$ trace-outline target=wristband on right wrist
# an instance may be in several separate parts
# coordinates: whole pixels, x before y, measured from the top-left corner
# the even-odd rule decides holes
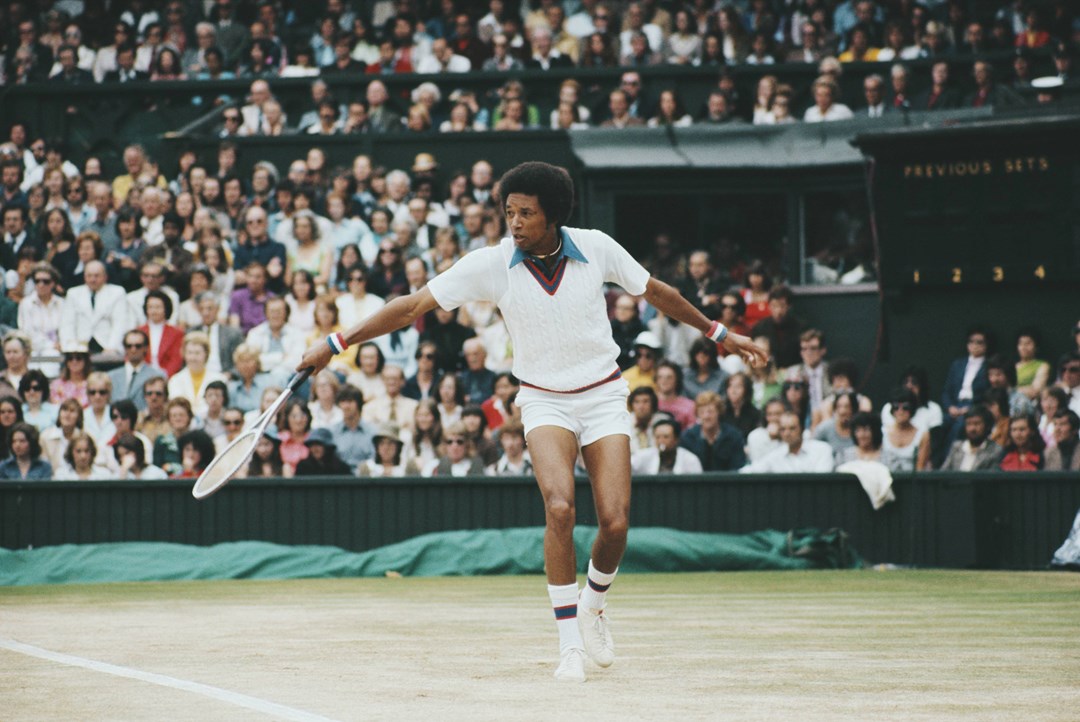
[[[713,321],[706,335],[716,343],[722,343],[728,334],[728,329],[722,324],[716,321]]]

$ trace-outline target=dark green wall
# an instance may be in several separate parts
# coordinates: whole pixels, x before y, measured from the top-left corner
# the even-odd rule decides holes
[[[192,500],[189,482],[37,482],[0,484],[0,546],[7,548],[121,541],[160,541],[204,545],[237,540],[262,540],[285,544],[333,545],[352,550],[369,549],[434,531],[543,525],[543,508],[534,480],[480,478],[453,480],[240,480],[204,503]],[[633,526],[662,526],[691,531],[745,533],[767,528],[840,527],[849,533],[852,545],[869,561],[929,566],[1025,569],[1043,567],[1068,533],[1080,501],[1080,477],[1074,474],[925,474],[898,476],[894,485],[897,501],[875,512],[855,478],[847,475],[788,476],[727,475],[710,478],[671,477],[634,479],[632,518]],[[587,484],[578,484],[578,523],[596,524]]]

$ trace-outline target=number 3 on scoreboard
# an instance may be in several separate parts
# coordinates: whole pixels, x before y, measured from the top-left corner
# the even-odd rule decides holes
[[[1004,279],[1004,274],[1002,266],[995,266],[992,270],[992,277],[994,282],[1002,282]]]
[[[952,270],[952,283],[957,284],[962,283],[962,269],[958,267],[954,267]]]

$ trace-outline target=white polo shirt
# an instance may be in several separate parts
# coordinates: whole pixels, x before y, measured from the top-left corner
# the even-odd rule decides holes
[[[514,348],[513,373],[524,383],[547,391],[575,392],[620,375],[617,363],[619,348],[612,337],[603,284],[616,283],[635,297],[644,293],[650,274],[622,247],[603,231],[561,228],[563,245],[558,263],[548,276],[545,265],[517,249],[511,237],[503,238],[499,245],[472,251],[427,284],[434,298],[444,310],[454,310],[466,302],[485,301],[496,302],[502,313]]]

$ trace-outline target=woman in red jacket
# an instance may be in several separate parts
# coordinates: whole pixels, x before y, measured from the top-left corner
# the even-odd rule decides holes
[[[184,332],[179,327],[168,324],[167,319],[172,315],[172,301],[164,292],[157,290],[148,292],[144,301],[144,309],[148,322],[138,328],[151,339],[145,359],[147,363],[164,371],[168,377],[171,377],[184,366],[182,350]]]

